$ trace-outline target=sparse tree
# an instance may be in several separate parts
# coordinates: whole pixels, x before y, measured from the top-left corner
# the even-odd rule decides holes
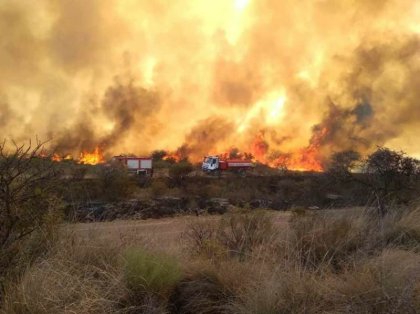
[[[351,173],[358,165],[360,161],[361,157],[359,153],[351,150],[343,151],[335,153],[332,155],[327,165],[327,174],[339,180],[348,179],[351,177]]]
[[[8,271],[13,268],[17,257],[24,249],[26,241],[41,231],[45,231],[50,223],[59,203],[53,192],[57,184],[58,173],[54,164],[49,158],[39,157],[44,143],[38,141],[34,144],[30,142],[26,145],[17,145],[14,141],[11,150],[6,147],[7,142],[5,140],[0,146],[0,286]]]
[[[384,147],[379,147],[375,152],[368,156],[363,169],[366,175],[365,181],[371,189],[375,196],[379,213],[383,216],[387,211],[387,206],[393,201],[397,200],[401,201],[404,197],[406,193],[411,191],[415,188],[419,181],[420,175],[420,161],[416,159],[409,157],[403,152],[394,151]]]

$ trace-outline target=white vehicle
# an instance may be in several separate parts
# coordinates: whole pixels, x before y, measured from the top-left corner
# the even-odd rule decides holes
[[[255,166],[251,160],[229,159],[223,159],[219,156],[206,156],[203,160],[202,166],[202,170],[207,173],[216,172],[226,171],[230,170],[231,171],[235,171],[241,173],[246,173],[244,172],[251,169]]]

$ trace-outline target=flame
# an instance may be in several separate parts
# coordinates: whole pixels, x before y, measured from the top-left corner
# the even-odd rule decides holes
[[[324,127],[315,132],[308,146],[285,153],[278,153],[276,157],[273,158],[269,156],[269,146],[264,137],[264,133],[260,132],[255,138],[251,145],[250,149],[256,161],[271,167],[280,168],[284,168],[295,171],[312,171],[319,172],[323,171],[322,160],[322,155],[320,152],[321,145],[323,140],[328,133],[328,129]]]
[[[93,152],[84,151],[80,153],[80,157],[78,161],[76,161],[80,164],[96,165],[104,162],[104,157],[102,152],[100,148],[96,147]],[[60,154],[56,152],[55,152],[51,154],[47,152],[49,151],[43,150],[42,150],[39,155],[40,158],[47,158],[53,160],[51,161],[60,162],[67,160],[73,160],[73,155],[69,154]]]
[[[59,154],[55,153],[51,156],[51,160],[56,161],[58,162],[63,160],[63,159]]]
[[[285,154],[279,157],[274,161],[270,163],[270,165],[279,168],[285,168],[289,170],[298,171],[311,171],[320,172],[324,170],[319,159],[319,155],[318,150],[315,146],[310,146],[293,153]]]
[[[182,160],[182,156],[177,152],[173,152],[171,153],[167,153],[167,155],[163,157],[163,160],[170,161],[180,162]]]
[[[252,120],[259,118],[259,115],[263,114],[263,118],[268,125],[274,125],[282,120],[284,113],[284,108],[287,98],[284,89],[279,93],[272,93],[251,107],[240,120],[238,124],[237,132],[242,133],[248,128]]]
[[[271,164],[272,166],[279,167],[285,167],[286,169],[298,171],[312,171],[319,172],[323,171],[323,168],[321,160],[320,147],[323,140],[328,133],[328,129],[324,127],[315,132],[312,138],[309,146],[303,148],[291,153],[282,155],[276,159]]]
[[[235,147],[231,147],[230,149],[222,153],[216,154],[218,156],[222,159],[226,159],[243,160],[255,161],[255,159],[253,155],[251,153],[245,152],[240,151],[239,149]]]
[[[84,151],[80,153],[79,163],[82,164],[94,165],[99,164],[104,162],[104,159],[103,154],[98,146],[97,146],[93,152],[90,152]]]

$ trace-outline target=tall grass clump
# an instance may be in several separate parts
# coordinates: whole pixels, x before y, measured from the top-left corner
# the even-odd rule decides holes
[[[33,265],[29,265],[25,273],[14,282],[10,282],[6,287],[3,306],[0,313],[62,313],[66,312],[73,313],[105,313],[116,312],[119,308],[119,299],[126,294],[119,270],[120,260],[117,248],[108,244],[92,243],[87,245],[76,241],[74,237],[66,233],[62,233],[63,239],[57,242],[55,247],[51,248],[49,254],[37,260]]]
[[[304,268],[308,267],[312,269],[316,269],[324,267],[330,267],[337,269],[344,267],[346,262],[365,245],[367,227],[364,222],[354,216],[330,217],[314,214],[312,215],[294,215],[290,222],[290,227],[291,231],[290,238],[290,243],[287,244],[289,250],[288,254],[294,254],[297,261],[301,263]]]
[[[333,301],[333,307],[336,312],[359,313],[418,313],[420,309],[420,256],[412,252],[398,249],[386,249],[378,255],[360,260],[353,269],[346,271],[335,278],[335,282],[332,286],[334,293],[330,295]]]
[[[416,208],[416,209],[403,212],[402,214],[400,213],[394,214],[392,218],[388,221],[386,231],[384,235],[385,241],[388,245],[394,246],[411,250],[416,250],[417,252],[420,248],[420,208]]]
[[[260,210],[253,211],[245,210],[228,214],[219,221],[217,225],[208,223],[207,221],[199,221],[188,225],[182,237],[187,240],[190,249],[195,254],[202,255],[211,259],[215,260],[226,257],[228,255],[238,257],[245,260],[254,251],[261,246],[265,246],[271,242],[275,235],[273,223],[271,217],[266,211]]]

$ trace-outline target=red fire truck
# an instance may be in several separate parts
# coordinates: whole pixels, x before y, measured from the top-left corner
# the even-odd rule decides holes
[[[207,173],[220,173],[223,171],[228,171],[228,170],[243,174],[248,170],[253,169],[254,165],[251,160],[229,159],[223,159],[219,156],[206,156],[203,160],[202,166],[202,170]]]
[[[113,160],[121,162],[121,163],[127,167],[129,173],[134,173],[139,175],[152,176],[153,174],[152,162],[152,158],[150,157],[125,156],[115,156],[114,155]]]

